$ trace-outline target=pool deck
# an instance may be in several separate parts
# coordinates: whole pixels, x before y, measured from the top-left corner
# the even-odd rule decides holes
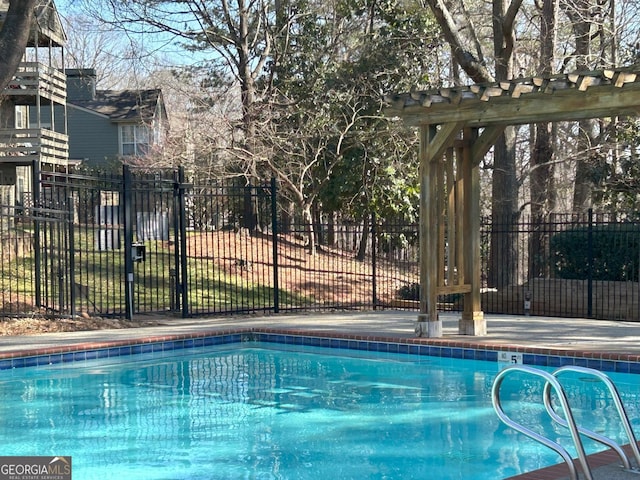
[[[157,317],[158,325],[150,327],[45,334],[29,336],[0,336],[0,358],[74,350],[146,340],[151,340],[250,329],[273,329],[304,334],[338,337],[342,335],[379,341],[405,339],[415,339],[414,326],[417,316],[416,312],[399,311],[331,313],[184,319]],[[436,339],[425,339],[420,342],[468,347],[503,349],[532,353],[569,355],[618,360],[640,361],[640,323],[579,319],[494,315],[487,315],[487,336],[479,337],[457,335],[458,314],[442,313],[443,337]],[[640,480],[640,474],[625,472],[618,466],[619,462],[609,451],[590,458],[594,480]],[[511,478],[521,480],[558,480],[568,478],[566,465],[561,465]]]

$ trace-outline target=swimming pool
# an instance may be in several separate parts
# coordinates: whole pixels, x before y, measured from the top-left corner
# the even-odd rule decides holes
[[[235,344],[0,371],[1,455],[72,455],[74,479],[183,479],[315,479],[409,479],[413,478],[495,480],[560,462],[559,457],[500,424],[489,400],[492,381],[502,365],[497,362],[262,343]],[[578,418],[590,416],[597,430],[619,439],[610,402],[595,383],[578,378],[566,388]],[[523,378],[502,386],[506,393],[505,406],[517,407],[512,416],[530,421],[550,429],[539,400],[542,384],[536,379]],[[632,418],[638,418],[639,385],[632,374],[612,374]],[[558,429],[555,436],[569,438],[569,434]],[[595,451],[593,444],[586,444],[588,451]]]

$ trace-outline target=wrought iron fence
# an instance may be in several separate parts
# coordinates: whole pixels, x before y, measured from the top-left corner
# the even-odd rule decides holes
[[[595,318],[640,321],[640,223],[633,218],[619,219],[614,215],[589,211],[582,214],[551,214],[542,218],[523,217],[515,221],[511,219],[484,219],[482,231],[484,259],[483,263],[484,287],[482,303],[484,312]],[[501,259],[503,267],[492,273],[488,252],[492,237],[509,238],[511,251],[516,255],[504,255]],[[507,265],[507,258],[514,259]]]
[[[69,211],[52,206],[46,207],[30,208],[26,211],[18,207],[0,207],[0,248],[2,260],[0,267],[1,294],[3,311],[9,314],[19,314],[26,311],[33,312],[34,308],[41,313],[67,309],[74,293],[70,283],[66,281],[73,272],[73,259],[69,253],[71,248],[69,231],[70,223],[68,219]]]
[[[368,218],[347,222],[335,216],[315,220],[308,226],[279,205],[275,181],[253,186],[233,181],[202,185],[186,183],[183,170],[147,171],[124,168],[122,175],[97,177],[43,172],[32,199],[0,209],[0,280],[2,288],[2,315],[33,314],[71,315],[80,314],[127,317],[147,313],[185,316],[337,309],[419,309],[418,226]],[[640,224],[590,212],[584,215],[553,215],[543,218],[482,219],[482,307],[485,312],[640,320]],[[440,296],[439,310],[462,310],[463,295]]]

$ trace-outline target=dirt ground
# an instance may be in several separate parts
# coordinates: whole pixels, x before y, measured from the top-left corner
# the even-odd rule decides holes
[[[157,325],[160,322],[152,320],[142,320],[128,321],[120,319],[108,319],[97,317],[79,316],[74,319],[68,318],[50,318],[32,316],[21,318],[2,318],[0,321],[0,336],[19,335],[36,335],[51,332],[64,332],[132,328]]]

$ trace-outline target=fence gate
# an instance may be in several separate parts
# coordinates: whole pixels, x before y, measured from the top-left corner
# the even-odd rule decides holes
[[[275,187],[274,182],[258,185],[248,185],[237,179],[191,186],[187,189],[180,189],[184,207],[183,228],[184,247],[181,265],[183,269],[185,300],[183,315],[214,314],[237,312],[278,311],[277,246],[274,230]]]
[[[34,192],[17,199],[0,202],[6,206],[0,207],[0,274],[2,310],[5,314],[41,313],[125,317],[131,319],[135,314],[180,311],[183,299],[179,248],[179,191],[181,186],[177,172],[166,170],[150,173],[125,167],[121,175],[97,177],[53,172],[36,172],[33,177],[41,179]]]
[[[178,173],[170,170],[164,170],[148,173],[125,168],[123,182],[123,228],[125,240],[124,244],[126,313],[129,319],[136,313],[156,313],[177,311],[181,310],[181,276],[179,244],[180,234],[180,202]]]
[[[60,313],[73,313],[74,298],[77,292],[71,287],[74,283],[74,269],[73,258],[70,254],[73,240],[70,231],[69,210],[65,208],[67,202],[45,202],[43,207],[31,209],[31,216],[23,216],[22,220],[26,220],[26,224],[32,223],[33,227],[34,257],[34,289],[36,306],[49,312]]]
[[[16,205],[12,195],[5,195],[8,189],[2,186],[2,205],[0,209],[0,280],[2,307],[3,313],[10,314],[38,313],[43,314],[65,314],[72,313],[73,297],[75,293],[73,289],[74,259],[70,253],[73,249],[71,231],[70,212],[67,201],[60,201],[48,195],[50,189],[44,189],[42,199],[34,205],[33,202]]]

